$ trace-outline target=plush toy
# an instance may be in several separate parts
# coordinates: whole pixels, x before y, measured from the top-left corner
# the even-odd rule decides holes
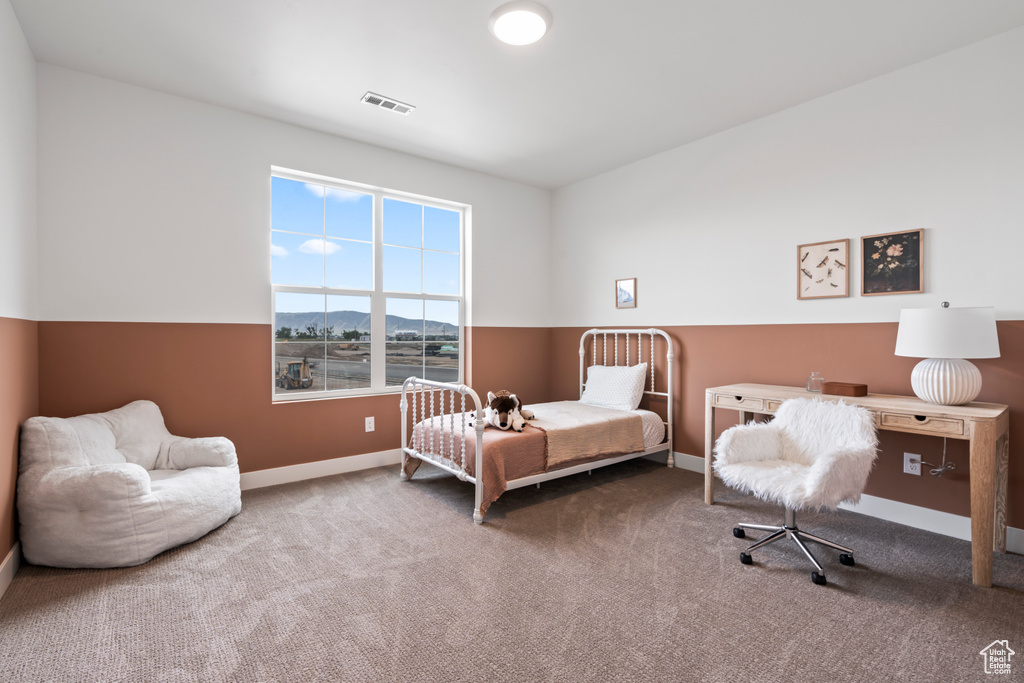
[[[512,430],[518,432],[522,432],[527,420],[534,419],[535,415],[532,411],[524,408],[522,403],[516,395],[505,390],[487,393],[488,404],[484,409],[484,420],[485,426],[492,426],[502,430]]]

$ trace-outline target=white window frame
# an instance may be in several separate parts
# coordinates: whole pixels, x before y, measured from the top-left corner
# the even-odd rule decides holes
[[[402,385],[386,386],[386,300],[399,298],[426,301],[453,301],[459,303],[459,351],[456,384],[464,383],[466,341],[465,336],[466,302],[466,256],[468,205],[284,168],[272,166],[270,176],[301,182],[311,183],[373,196],[373,290],[309,286],[278,285],[271,281],[271,364],[272,374],[270,385],[272,403],[279,403],[300,400],[314,400],[401,393]],[[272,378],[276,360],[276,296],[278,292],[370,297],[371,302],[370,387],[351,389],[278,393]],[[459,242],[459,293],[455,295],[385,291],[383,287],[383,205],[385,198],[414,203],[429,207],[458,212],[460,217]],[[273,230],[272,223],[268,229],[267,258],[270,264],[270,247]],[[426,251],[451,254],[421,247],[421,284],[423,276],[423,256]]]

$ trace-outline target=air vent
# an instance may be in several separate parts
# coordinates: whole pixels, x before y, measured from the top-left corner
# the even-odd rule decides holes
[[[415,107],[411,105],[399,102],[390,98],[370,92],[367,92],[362,98],[362,102],[375,106],[383,108],[402,114],[407,115],[413,111]]]

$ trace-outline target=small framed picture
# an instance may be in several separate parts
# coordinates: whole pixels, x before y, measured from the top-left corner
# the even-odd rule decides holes
[[[620,279],[616,280],[616,308],[636,308],[636,278],[630,278],[628,279]]]
[[[849,239],[843,239],[802,245],[798,245],[797,264],[798,299],[811,299],[849,297]]]
[[[883,234],[862,237],[862,295],[867,296],[923,292],[922,268],[923,264],[923,229],[909,231]]]

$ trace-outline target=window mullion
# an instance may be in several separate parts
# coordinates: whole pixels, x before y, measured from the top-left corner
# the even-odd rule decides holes
[[[371,390],[377,392],[385,390],[386,378],[386,301],[383,291],[383,196],[379,193],[374,193],[373,252],[374,265],[373,269],[374,289],[371,295]]]

